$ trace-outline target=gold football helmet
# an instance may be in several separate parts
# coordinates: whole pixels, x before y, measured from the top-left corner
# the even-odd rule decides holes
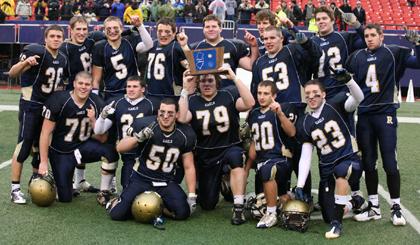
[[[159,194],[155,192],[151,191],[146,191],[146,192],[139,194],[135,199],[132,204],[131,210],[132,214],[136,221],[143,223],[150,223],[156,218],[162,214],[163,206],[163,202]]]
[[[302,201],[298,200],[289,200],[282,208],[281,216],[281,220],[282,226],[286,229],[294,230],[302,232],[306,231],[308,227],[310,218],[310,209],[308,204]]]
[[[43,176],[32,180],[29,186],[29,193],[31,196],[32,202],[38,206],[42,207],[46,207],[49,206],[55,201],[56,197],[56,189],[54,180],[51,175],[46,175],[48,176]]]

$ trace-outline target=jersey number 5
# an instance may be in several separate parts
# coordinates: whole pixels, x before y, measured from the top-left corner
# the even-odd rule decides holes
[[[118,79],[124,79],[127,77],[128,73],[128,71],[126,65],[123,63],[118,63],[120,62],[124,59],[123,58],[122,54],[118,54],[118,55],[111,57],[111,62],[113,67],[116,72],[115,74]]]

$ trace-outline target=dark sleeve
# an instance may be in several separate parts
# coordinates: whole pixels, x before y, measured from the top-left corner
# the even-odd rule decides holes
[[[258,60],[253,64],[252,69],[252,80],[250,86],[250,90],[255,100],[256,98],[257,100],[257,92],[258,84],[261,82],[259,78],[258,67]]]
[[[98,118],[103,109],[105,105],[105,103],[103,99],[99,96],[95,94],[91,93],[90,96],[96,105],[97,109],[96,107],[97,111],[95,113],[96,118]]]
[[[248,46],[244,41],[240,40],[234,40],[233,44],[234,43],[236,47],[236,52],[237,58],[238,60],[243,57],[248,56],[250,53],[249,47]]]
[[[415,55],[411,55],[411,50],[407,48],[403,47],[400,48],[399,57],[400,60],[399,60],[405,67],[410,68],[416,69],[420,69],[420,45],[416,45],[415,48]]]
[[[106,39],[105,34],[101,31],[91,31],[93,32],[89,32],[88,38],[92,39],[93,40],[95,41],[93,42],[97,42],[103,40],[105,40]]]
[[[305,60],[310,62],[314,62],[318,60],[322,55],[322,50],[319,45],[315,43],[312,39],[313,38],[308,38],[308,41],[300,46],[305,50],[304,57]]]
[[[223,90],[225,90],[229,92],[232,96],[235,102],[237,101],[237,100],[240,96],[239,92],[236,86],[234,85],[229,85],[231,86],[224,87]]]
[[[297,107],[290,103],[281,103],[281,108],[283,112],[290,121],[294,124],[296,124],[298,117],[298,113],[296,108]]]
[[[341,92],[337,94],[327,102],[338,111],[342,113],[347,114],[344,107],[345,102],[348,98],[350,94],[348,94],[345,92]]]
[[[295,125],[296,127],[296,138],[299,142],[303,143],[308,142],[308,143],[312,143],[312,139],[310,135],[309,136],[305,129],[305,125],[304,124],[305,120],[299,120],[297,124]]]
[[[345,67],[348,71],[349,72],[353,74],[355,74],[356,70],[356,59],[358,52],[358,51],[354,52],[347,58],[347,59],[345,63]]]
[[[126,130],[129,132],[130,132],[130,130],[134,133],[138,133],[139,132],[144,128],[149,125],[154,121],[156,120],[156,116],[146,116],[148,117],[136,118],[135,118],[133,123],[131,125],[132,131],[131,129]]]
[[[362,49],[367,47],[364,38],[364,26],[360,26],[356,31],[356,32],[349,33],[351,32],[340,32],[340,34],[344,37],[349,48],[349,53],[351,53],[355,51],[355,50]]]
[[[104,50],[105,40],[104,40],[95,44],[93,49],[92,56],[92,64],[99,67],[103,67],[105,66],[104,61]]]
[[[44,105],[42,115],[44,118],[49,120],[55,122],[59,119],[60,116],[59,116],[61,109],[62,106],[60,102],[61,95],[63,95],[63,93],[57,92],[59,93],[55,93],[48,98]]]
[[[182,152],[185,153],[192,152],[195,148],[197,140],[196,134],[195,133],[191,127],[187,125],[185,125],[185,129],[184,132],[186,136],[186,140],[187,140],[184,151]]]

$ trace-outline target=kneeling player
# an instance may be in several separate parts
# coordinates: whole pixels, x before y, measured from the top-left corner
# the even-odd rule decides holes
[[[194,149],[196,141],[196,137],[190,126],[176,123],[177,115],[177,103],[173,100],[168,98],[162,100],[158,112],[158,117],[152,116],[139,119],[134,127],[134,137],[125,137],[117,144],[117,149],[120,153],[129,151],[139,145],[142,149],[129,180],[128,186],[123,191],[119,199],[115,201],[110,202],[109,213],[113,220],[127,220],[131,215],[131,205],[136,196],[146,191],[155,191],[162,197],[165,207],[169,212],[171,217],[177,220],[184,220],[188,218],[195,208],[196,202],[195,186],[196,184],[196,175],[192,150]],[[176,181],[175,177],[177,166],[177,162],[182,161],[185,172],[186,181],[188,192],[188,197]]]
[[[336,190],[334,212],[334,218],[331,222],[331,230],[325,233],[325,237],[329,239],[337,238],[341,235],[343,214],[345,205],[349,202],[350,197],[347,195],[349,191],[349,185],[348,181],[352,176],[352,169],[356,170],[360,168],[360,160],[357,154],[357,147],[351,132],[348,127],[348,121],[347,113],[355,110],[364,97],[360,87],[352,80],[350,75],[344,70],[337,80],[346,84],[350,91],[350,96],[344,93],[340,93],[328,102],[326,102],[326,95],[324,86],[317,80],[312,80],[305,84],[305,97],[311,112],[305,115],[301,132],[303,145],[301,157],[299,164],[299,173],[296,191],[296,199],[305,200],[302,188],[303,187],[309,171],[311,162],[313,145],[317,145],[317,151],[319,158],[320,181],[333,177],[335,177]],[[334,206],[331,202],[328,206]]]
[[[40,139],[40,152],[41,160],[39,170],[39,174],[46,175],[48,168],[48,160],[49,158],[57,188],[59,202],[70,202],[72,199],[72,179],[75,168],[78,164],[96,162],[102,160],[101,198],[109,201],[109,185],[116,168],[116,163],[118,156],[114,153],[112,145],[102,144],[92,137],[94,125],[96,120],[95,115],[99,115],[103,103],[99,96],[91,93],[92,87],[92,78],[90,74],[84,71],[77,74],[74,83],[74,90],[59,92],[51,96],[47,101],[43,109],[44,122],[42,128]],[[50,145],[50,136],[52,136],[52,140]]]
[[[273,82],[268,80],[259,83],[257,95],[258,101],[260,106],[251,111],[247,121],[251,128],[253,141],[250,146],[249,155],[256,155],[256,170],[261,182],[263,183],[264,194],[267,201],[267,211],[257,225],[257,228],[268,228],[277,224],[277,201],[278,189],[282,189],[281,194],[286,194],[287,192],[290,167],[286,157],[282,155],[283,142],[281,135],[281,131],[285,132],[288,137],[295,137],[296,130],[293,124],[282,111],[282,107],[275,99],[277,92],[277,87]],[[249,170],[253,161],[247,161],[246,169]]]

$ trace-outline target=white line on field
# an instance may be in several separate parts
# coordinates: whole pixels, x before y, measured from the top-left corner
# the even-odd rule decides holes
[[[6,167],[11,164],[12,160],[13,159],[10,159],[0,164],[0,169],[2,169]]]
[[[0,105],[0,112],[3,111],[18,111],[19,107],[20,106],[14,105]]]

